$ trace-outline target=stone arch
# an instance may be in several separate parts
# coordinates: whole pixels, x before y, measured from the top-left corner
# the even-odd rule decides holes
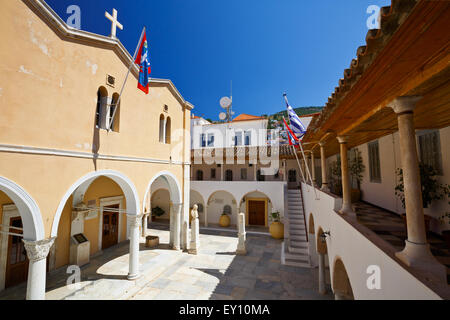
[[[231,205],[232,209],[235,208],[236,214],[237,214],[239,210],[238,204],[236,200],[236,198],[231,192],[224,190],[216,190],[210,194],[205,204],[205,213],[206,211],[205,219],[210,222],[211,213],[215,214],[216,216],[221,214],[223,212],[217,212],[217,210],[222,209],[228,203],[217,204],[215,210],[211,211],[211,199],[216,195],[220,193],[224,193],[225,194],[231,198]]]
[[[322,228],[322,227],[319,226],[317,234],[316,243],[317,252],[320,254],[327,254],[328,252],[326,240],[322,237],[322,235],[324,232]]]
[[[154,176],[150,181],[146,189],[144,197],[143,205],[142,209],[145,210],[145,206],[147,203],[148,197],[151,190],[152,184],[159,178],[161,178],[167,183],[172,203],[182,203],[181,190],[180,184],[175,176],[171,172],[167,171],[161,171]]]
[[[308,233],[312,235],[316,234],[315,233],[314,221],[314,217],[312,213],[310,213],[308,223]]]
[[[150,181],[146,189],[144,197],[143,206],[143,211],[148,203],[151,207],[151,203],[149,203],[149,194],[151,198],[151,189],[153,183],[160,179],[165,182],[166,186],[169,191],[170,199],[169,198],[170,231],[170,245],[176,249],[180,249],[182,215],[183,213],[181,209],[183,204],[182,203],[182,194],[180,185],[177,179],[174,174],[168,171],[161,171],[154,176]]]
[[[8,179],[0,176],[0,190],[6,194],[15,204],[20,214],[23,224],[23,239],[32,241],[43,240],[45,237],[45,231],[41,213],[36,201],[19,185]]]
[[[204,221],[205,225],[207,224],[207,220],[205,220],[206,216],[206,207],[204,199],[200,192],[192,189],[190,191],[190,202],[189,207],[192,208],[194,204],[195,204],[199,205],[199,210],[198,212],[200,221]],[[200,207],[200,203],[201,205],[203,207]]]
[[[353,300],[354,298],[352,287],[344,263],[340,257],[336,257],[333,266],[333,290],[335,294],[336,299]]]
[[[84,176],[71,185],[61,200],[53,220],[51,235],[53,237],[57,235],[60,218],[65,205],[70,196],[73,194],[73,201],[72,205],[75,206],[83,200],[84,195],[91,184],[95,179],[101,176],[104,176],[109,178],[118,184],[124,193],[126,202],[126,213],[129,215],[139,215],[140,205],[138,193],[136,188],[131,180],[126,176],[118,171],[110,170],[99,170],[101,171],[92,172]]]

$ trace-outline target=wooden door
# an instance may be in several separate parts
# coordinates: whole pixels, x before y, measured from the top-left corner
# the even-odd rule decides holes
[[[103,208],[103,217],[102,240],[102,249],[108,248],[118,243],[118,234],[119,230],[118,225],[119,213],[107,209],[119,209],[119,205],[112,205]]]
[[[8,243],[8,247],[7,264],[6,271],[5,288],[11,287],[21,283],[27,280],[28,272],[28,267],[29,263],[24,245],[20,236],[9,235]],[[11,217],[10,220],[10,226],[12,227],[23,228],[22,221],[20,217]],[[20,234],[22,234],[22,230],[11,228],[10,227],[9,232]]]
[[[251,225],[258,225],[265,226],[265,201],[255,200],[249,200],[248,207],[248,218],[249,216],[248,224]]]

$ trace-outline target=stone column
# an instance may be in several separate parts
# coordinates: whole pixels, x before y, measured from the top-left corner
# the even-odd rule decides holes
[[[188,221],[184,221],[183,224],[183,242],[184,242],[183,246],[183,250],[189,251],[190,246],[189,245],[189,228]]]
[[[190,254],[197,254],[200,246],[199,237],[199,227],[198,210],[197,212],[198,207],[195,203],[191,212],[192,219],[191,224],[191,239],[189,251]]]
[[[311,151],[311,174],[313,182],[313,185],[315,188],[316,184],[315,167],[315,159],[313,151]]]
[[[340,146],[341,166],[342,190],[343,195],[342,196],[343,201],[341,210],[340,211],[341,214],[345,214],[352,217],[356,218],[356,215],[352,208],[351,203],[351,192],[350,185],[348,167],[347,146],[348,136],[338,136],[337,138],[339,142]]]
[[[139,275],[139,238],[140,240],[139,233],[139,227],[142,220],[142,215],[128,215],[128,218],[130,226],[129,245],[130,245],[129,260],[129,272],[127,278],[130,280],[138,279]]]
[[[401,159],[403,174],[404,190],[408,238],[405,242],[406,244],[404,250],[395,255],[407,265],[436,276],[446,282],[446,268],[436,260],[430,251],[426,238],[419,167],[417,154],[415,133],[413,117],[413,111],[421,97],[415,96],[398,97],[389,105],[397,115],[398,124]]]
[[[30,241],[22,239],[24,246],[26,250],[29,261],[28,278],[27,283],[26,300],[45,300],[46,278],[46,259],[53,244],[56,237],[53,238],[35,241]]]
[[[205,227],[208,227],[208,222],[207,218],[208,214],[207,210],[208,206],[208,203],[206,203],[204,207],[204,221]]]
[[[177,250],[181,250],[180,243],[180,230],[181,216],[181,212],[183,205],[182,203],[175,203],[172,205],[173,215],[173,220],[174,218],[173,225],[173,242],[172,249]]]
[[[325,295],[326,293],[326,273],[325,264],[325,254],[321,253],[318,253],[318,257],[319,273],[319,293]]]
[[[344,296],[338,292],[336,292],[334,293],[335,299],[336,300],[346,300]]]
[[[326,167],[325,148],[324,149],[325,143],[326,142],[319,142],[320,147],[321,161],[321,169],[322,183],[321,190],[327,192],[329,192],[328,184],[327,180]]]
[[[245,255],[246,253],[246,241],[245,222],[245,214],[243,213],[239,213],[238,218],[238,243],[237,247],[236,254],[241,255]]]

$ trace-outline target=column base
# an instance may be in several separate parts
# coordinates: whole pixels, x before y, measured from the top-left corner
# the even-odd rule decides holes
[[[197,249],[188,249],[188,253],[190,254],[197,255],[198,253]]]
[[[246,255],[247,253],[246,249],[237,249],[236,251],[236,255]]]
[[[177,251],[181,251],[181,247],[179,246],[172,245],[171,248],[172,250]]]
[[[351,206],[343,206],[339,211],[340,214],[345,215],[351,217],[355,219],[358,217]]]
[[[330,190],[327,184],[322,184],[321,189],[321,191],[326,192],[330,192]]]
[[[128,274],[127,277],[128,280],[135,280],[139,278],[140,276],[140,274],[138,273],[136,274]]]
[[[438,261],[432,254],[429,248],[429,243],[420,244],[414,243],[407,240],[405,242],[405,247],[402,251],[395,254],[397,258],[398,258],[409,267],[416,269],[432,277],[436,278],[437,281],[442,281],[446,283],[447,279],[446,267],[440,263]]]

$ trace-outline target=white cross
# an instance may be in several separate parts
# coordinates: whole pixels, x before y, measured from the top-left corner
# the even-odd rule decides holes
[[[111,35],[109,35],[113,38],[116,38],[116,29],[117,27],[122,30],[123,30],[123,25],[117,21],[117,10],[113,8],[113,12],[112,16],[107,12],[105,12],[105,17],[112,22],[111,29]]]

